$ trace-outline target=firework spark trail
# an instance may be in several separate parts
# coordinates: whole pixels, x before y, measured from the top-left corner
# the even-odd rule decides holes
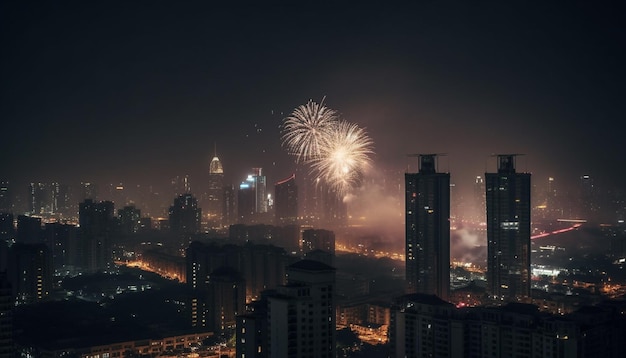
[[[291,115],[284,120],[282,131],[282,139],[283,145],[287,147],[290,154],[296,156],[296,162],[305,162],[315,158],[319,157],[326,133],[332,130],[338,120],[336,111],[328,108],[323,105],[323,101],[319,104],[310,100],[307,104],[297,107]]]
[[[323,99],[321,104],[310,101],[305,105],[298,106],[291,115],[285,119],[282,129],[282,143],[287,149],[290,154],[296,156],[296,161],[309,164],[313,173],[340,194],[345,195],[352,188],[359,184],[365,171],[371,164],[369,155],[373,153],[372,148],[373,142],[367,135],[365,130],[356,125],[340,119],[335,111],[324,106]]]
[[[311,165],[315,173],[339,193],[346,194],[350,188],[356,187],[360,182],[366,169],[370,166],[370,160],[369,155],[373,153],[371,149],[372,141],[367,135],[365,131],[357,125],[344,121],[340,121],[324,138],[324,144],[321,148],[321,155],[317,158],[311,161]]]

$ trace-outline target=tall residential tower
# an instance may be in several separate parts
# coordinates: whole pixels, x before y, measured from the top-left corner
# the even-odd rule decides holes
[[[530,296],[530,207],[531,186],[529,173],[517,173],[515,166],[516,155],[512,154],[497,155],[498,165],[498,173],[486,173],[485,177],[486,185],[486,203],[488,248],[487,271],[487,292],[493,298],[504,301],[526,301]]]
[[[448,298],[450,282],[450,174],[436,172],[436,154],[419,154],[419,173],[405,173],[406,229],[406,271],[407,293],[415,293],[434,294],[445,300]]]

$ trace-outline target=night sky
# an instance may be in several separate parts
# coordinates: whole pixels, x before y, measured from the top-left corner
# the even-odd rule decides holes
[[[474,177],[495,169],[494,153],[521,153],[517,169],[533,173],[533,180],[544,181],[550,175],[563,182],[573,181],[582,174],[590,174],[608,186],[624,185],[626,154],[623,124],[626,111],[626,13],[623,3],[598,1],[563,4],[539,2],[421,1],[409,6],[382,2],[318,2],[217,6],[208,1],[61,1],[55,2],[5,1],[0,4],[1,55],[0,102],[3,135],[0,144],[0,177],[19,183],[36,180],[118,182],[164,185],[174,176],[189,174],[193,180],[204,181],[215,146],[229,180],[236,184],[254,167],[263,166],[270,183],[290,175],[294,165],[280,145],[279,124],[294,108],[313,98],[340,112],[345,119],[365,127],[374,142],[374,170],[415,170],[415,158],[407,158],[408,153],[448,153],[440,162],[440,170],[449,171],[457,186],[470,185]]]

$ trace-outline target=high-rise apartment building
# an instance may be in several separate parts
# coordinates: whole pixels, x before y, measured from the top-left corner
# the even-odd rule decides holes
[[[208,300],[207,305],[208,311],[207,324],[208,328],[215,332],[224,333],[234,330],[236,326],[236,316],[244,312],[246,299],[246,282],[240,272],[233,268],[228,266],[222,266],[209,274],[208,279]]]
[[[487,267],[487,292],[493,298],[504,301],[526,301],[530,296],[530,252],[531,190],[530,173],[516,173],[515,163],[516,155],[503,154],[497,156],[498,165],[497,173],[486,173],[486,197],[488,250]]]
[[[295,174],[275,184],[275,219],[276,225],[292,225],[298,223],[298,189],[295,178]]]
[[[237,357],[295,357],[301,358],[335,357],[336,343],[335,282],[335,268],[320,262],[311,260],[301,260],[287,267],[287,284],[265,293],[257,308],[248,314],[239,317],[237,329]],[[267,322],[265,329],[260,328]]]
[[[417,173],[405,173],[406,244],[405,248],[407,293],[413,293],[434,294],[445,300],[448,298],[450,282],[450,174],[436,172],[436,154],[423,154],[419,156],[419,169]]]
[[[30,304],[44,299],[52,292],[52,278],[53,276],[50,251],[44,243],[30,244],[16,243],[10,247],[7,272],[9,281],[11,285],[16,304]]]

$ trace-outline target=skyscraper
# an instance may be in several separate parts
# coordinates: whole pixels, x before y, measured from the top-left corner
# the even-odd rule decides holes
[[[275,219],[276,225],[287,225],[296,224],[298,220],[298,188],[295,179],[295,174],[290,176],[290,177],[280,181],[275,186]]]
[[[209,221],[213,226],[222,225],[224,192],[224,177],[223,168],[219,159],[216,154],[212,159],[209,166],[208,188],[207,195],[207,206],[206,210]]]
[[[254,181],[255,195],[255,207],[256,213],[263,213],[267,212],[267,206],[266,183],[266,177],[262,173],[262,168],[253,168],[254,173],[252,177]]]
[[[249,224],[262,222],[264,218],[264,214],[267,213],[266,181],[266,177],[262,173],[262,168],[253,168],[254,174],[248,175],[245,181],[240,184],[237,199],[237,207],[238,223]]]
[[[406,231],[406,271],[407,293],[415,293],[434,294],[445,300],[448,298],[450,281],[450,174],[436,172],[436,154],[419,154],[419,173],[405,173]]]
[[[498,173],[486,173],[486,201],[488,252],[487,283],[487,290],[489,295],[496,299],[506,301],[524,301],[530,297],[530,216],[531,212],[530,199],[531,186],[529,173],[516,173],[515,164],[516,155],[512,154],[497,155],[498,165]]]

